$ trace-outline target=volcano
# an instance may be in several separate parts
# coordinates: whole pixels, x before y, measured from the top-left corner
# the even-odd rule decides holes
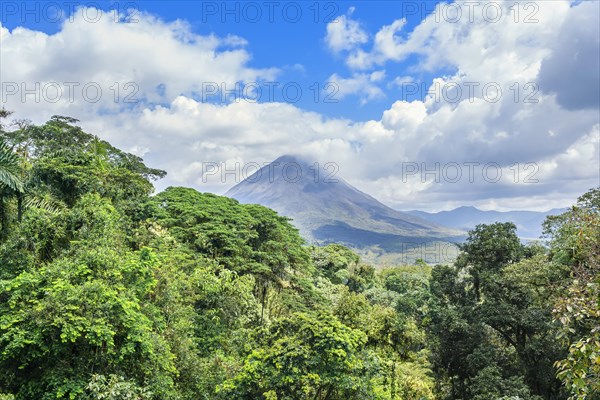
[[[333,174],[335,165],[312,163],[301,157],[285,154],[257,171],[230,189],[225,195],[246,204],[260,204],[273,209],[282,215],[289,217],[305,239],[309,242],[320,244],[340,243],[352,248],[363,254],[371,254],[378,258],[389,253],[400,254],[415,253],[415,249],[426,249],[433,256],[436,250],[431,250],[431,245],[442,243],[452,243],[464,239],[464,232],[434,223],[415,215],[395,210],[383,204],[371,196],[357,189],[340,177]],[[429,258],[425,253],[420,257],[417,251],[415,258]],[[392,262],[395,257],[387,257]]]

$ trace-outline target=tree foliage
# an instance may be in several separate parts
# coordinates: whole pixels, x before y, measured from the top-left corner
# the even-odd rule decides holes
[[[558,336],[568,345],[568,355],[555,363],[558,370],[557,376],[562,380],[571,395],[571,399],[591,399],[600,395],[600,189],[593,189],[579,198],[577,204],[560,216],[549,218],[545,224],[546,233],[550,238],[553,250],[551,256],[555,262],[570,268],[573,279],[566,292],[560,298],[554,310],[554,317],[563,325]]]
[[[477,226],[469,235],[455,264],[431,267],[422,262],[379,270],[362,263],[353,251],[341,245],[306,246],[290,221],[267,208],[185,188],[171,187],[153,196],[153,181],[166,173],[146,166],[143,161],[82,130],[72,118],[56,116],[40,127],[24,120],[0,129],[0,399],[317,399],[328,400],[365,399],[389,400],[446,399],[592,399],[598,397],[599,356],[599,190],[584,194],[572,210],[546,221],[547,246],[521,244],[510,222]],[[11,114],[0,109],[0,119]]]

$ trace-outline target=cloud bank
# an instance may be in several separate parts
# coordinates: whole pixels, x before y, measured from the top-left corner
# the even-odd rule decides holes
[[[252,57],[243,38],[233,35],[224,37],[196,35],[184,21],[166,22],[147,14],[140,14],[136,24],[118,24],[106,17],[93,25],[77,16],[52,35],[29,29],[0,27],[2,96],[6,108],[40,123],[56,113],[80,118],[83,127],[120,147],[143,156],[150,165],[168,170],[169,176],[158,186],[185,185],[222,194],[242,176],[237,173],[206,175],[206,162],[218,163],[235,171],[238,165],[268,162],[285,153],[301,154],[320,162],[336,162],[343,178],[393,207],[434,210],[468,204],[495,209],[545,209],[571,204],[576,196],[599,184],[600,137],[598,107],[598,23],[599,2],[543,1],[536,3],[535,22],[526,23],[524,7],[517,22],[507,3],[498,3],[503,17],[492,23],[489,16],[475,12],[473,20],[427,17],[409,33],[404,18],[393,19],[374,33],[367,32],[352,10],[328,25],[323,37],[333,57],[341,57],[350,75],[344,78],[344,71],[331,71],[330,80],[339,84],[339,99],[354,93],[365,103],[376,99],[389,102],[378,119],[364,121],[330,117],[285,103],[240,101],[217,105],[198,98],[204,82],[252,82],[274,79],[280,68],[252,68]],[[386,96],[384,86],[410,82],[411,69],[401,76],[389,76],[385,66],[403,62],[413,56],[417,61],[412,70],[430,71],[435,77],[425,98],[408,102]],[[33,94],[23,96],[22,88],[33,89],[37,83],[48,90],[38,101]],[[102,88],[102,96],[94,103],[94,85],[88,87],[88,99],[78,90],[92,81]],[[58,83],[64,93],[56,101],[49,101]],[[65,95],[69,82],[75,83],[73,100]],[[127,95],[134,96],[135,102],[123,101]]]

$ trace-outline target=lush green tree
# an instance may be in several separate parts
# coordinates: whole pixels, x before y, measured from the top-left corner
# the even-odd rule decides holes
[[[421,291],[428,291],[427,283],[430,269],[416,266],[403,266],[382,271],[374,277],[373,286],[362,293],[357,293],[348,285],[337,284],[338,291],[330,294],[332,308],[336,316],[347,326],[363,331],[367,336],[367,351],[372,361],[369,365],[373,370],[371,373],[374,377],[371,382],[377,398],[386,399],[433,399],[434,380],[431,373],[425,333],[420,323],[422,309],[404,307],[406,299],[413,294],[398,288],[412,287],[417,276],[422,278],[423,286],[417,285]],[[380,283],[393,282],[397,284],[398,292],[389,290],[384,287],[376,287]],[[346,267],[351,270],[356,267],[352,266]],[[426,302],[426,296],[421,298]]]
[[[511,223],[477,226],[469,235],[455,265],[429,267],[425,262],[380,270],[361,263],[357,254],[342,245],[306,246],[291,222],[270,209],[186,188],[169,188],[154,196],[152,181],[165,173],[148,167],[139,159],[82,130],[72,118],[56,116],[41,126],[18,120],[9,128],[0,120],[0,195],[2,234],[0,252],[0,398],[5,399],[260,399],[376,399],[380,400],[455,399],[564,399],[556,373],[574,400],[598,397],[599,331],[600,191],[587,192],[569,212],[546,220],[547,246],[522,246]],[[11,114],[0,110],[0,119]]]
[[[232,379],[224,383],[220,390],[230,398],[243,399],[325,399],[372,398],[368,377],[364,377],[366,361],[361,358],[360,353],[367,340],[366,335],[361,331],[347,327],[334,317],[325,313],[317,315],[294,314],[275,323],[265,333],[261,342],[261,347],[252,351],[245,361],[242,370]]]
[[[375,282],[375,275],[376,271],[374,267],[370,265],[366,264],[358,263],[360,264],[353,264],[349,267],[347,275],[344,280],[346,285],[354,292],[362,292],[373,286]]]
[[[539,248],[528,249],[521,244],[511,223],[497,223],[490,225],[480,225],[470,232],[466,243],[461,247],[463,251],[454,266],[436,266],[432,272],[429,332],[432,336],[434,359],[437,371],[451,384],[447,391],[450,397],[471,398],[483,398],[487,396],[524,396],[524,391],[548,399],[560,398],[559,385],[555,378],[552,363],[563,351],[554,338],[557,326],[552,321],[551,313],[553,301],[567,275],[565,269],[548,262],[547,257]],[[480,387],[478,382],[489,382],[492,377],[500,379],[497,387],[502,389],[496,394]],[[484,371],[488,378],[478,378],[486,366],[491,368]]]
[[[0,239],[4,239],[8,235],[10,206],[9,204],[10,199],[23,191],[23,183],[19,175],[19,170],[20,162],[17,155],[5,140],[5,132],[2,124],[0,123],[0,222],[1,226],[0,233]],[[0,111],[0,122],[4,118],[8,117],[11,113],[2,108]]]
[[[102,399],[109,400],[144,400],[152,398],[152,392],[151,392],[145,388],[141,388],[134,382],[128,381],[121,376],[112,374],[107,377],[103,375],[94,374],[91,379],[86,388],[86,395],[83,395],[91,400],[98,400]]]
[[[71,246],[52,260],[41,266],[31,265],[12,279],[1,281],[0,292],[0,367],[4,372],[0,378],[0,387],[7,388],[21,398],[74,398],[83,394],[92,374],[122,374],[166,399],[172,394],[175,371],[172,354],[167,343],[154,326],[162,324],[161,317],[143,302],[156,285],[152,270],[156,267],[156,256],[149,248],[136,252],[127,252],[119,229],[120,216],[107,199],[91,194],[83,197],[66,216],[65,235],[70,237]]]
[[[140,158],[122,151],[86,132],[76,125],[78,120],[66,117],[55,116],[45,124],[38,126],[25,122],[16,124],[18,129],[10,131],[2,131],[2,138],[19,158],[18,166],[15,164],[13,173],[21,182],[20,190],[10,187],[0,190],[4,206],[3,210],[12,206],[6,204],[8,200],[15,199],[15,215],[20,222],[26,208],[42,208],[52,211],[63,209],[67,206],[71,207],[84,194],[94,192],[110,198],[118,209],[124,211],[123,218],[129,219],[133,209],[138,206],[154,190],[151,181],[165,176],[165,171],[146,167]]]
[[[481,286],[498,272],[502,267],[511,263],[519,261],[523,255],[524,249],[516,233],[516,226],[512,223],[496,223],[489,225],[477,225],[474,230],[470,231],[466,241],[460,248],[462,252],[459,256],[456,262],[457,267],[468,269],[468,273],[472,280],[473,286],[473,293],[477,301],[481,301]]]
[[[558,376],[566,386],[573,399],[591,399],[600,396],[600,189],[596,188],[579,197],[577,204],[568,211],[558,216],[548,218],[545,223],[545,231],[550,240],[552,260],[569,269],[573,278],[567,290],[556,303],[553,316],[563,325],[559,336],[568,346],[568,355],[557,362]]]
[[[19,162],[17,156],[4,140],[0,139],[0,185],[16,191],[22,190],[22,183],[18,176],[18,172]]]
[[[430,295],[429,282],[431,274],[431,267],[424,265],[419,266],[403,266],[388,268],[381,273],[383,284],[385,288],[398,294],[396,301],[395,306],[399,313],[407,318],[414,318],[421,320],[426,316],[428,300]]]
[[[321,273],[328,279],[335,283],[341,283],[347,275],[349,267],[358,265],[360,259],[358,255],[343,245],[335,244],[331,244],[324,246],[311,246],[311,256],[317,270]]]

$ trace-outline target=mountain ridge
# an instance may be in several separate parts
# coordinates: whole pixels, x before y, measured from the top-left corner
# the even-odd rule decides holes
[[[553,208],[543,212],[523,210],[500,211],[492,210],[481,210],[473,206],[462,206],[454,209],[436,212],[428,212],[417,210],[403,211],[405,212],[450,227],[461,230],[471,230],[478,224],[488,224],[496,222],[513,222],[517,227],[517,233],[520,238],[526,240],[538,240],[542,235],[542,224],[546,217],[550,215],[557,215],[566,211],[566,208]]]

